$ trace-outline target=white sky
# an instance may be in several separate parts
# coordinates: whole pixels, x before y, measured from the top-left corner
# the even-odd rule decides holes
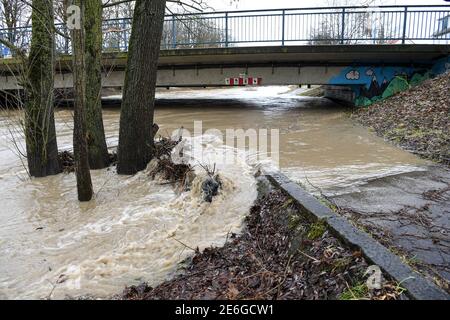
[[[217,11],[234,10],[246,10],[269,9],[290,8],[313,7],[328,6],[329,0],[323,0],[240,0],[236,3],[232,4],[233,0],[207,0],[211,7]],[[375,5],[425,5],[423,4],[432,5],[450,5],[450,3],[443,0],[377,0]],[[334,1],[349,5],[356,5],[354,6],[365,4],[369,1],[365,0],[357,0],[353,1],[345,0],[336,0]]]
[[[443,5],[450,9],[450,0],[202,0],[211,8],[203,12],[222,11],[277,9],[323,7],[327,8],[339,6],[365,6],[369,4],[372,6],[393,5],[403,6],[406,5]],[[440,13],[427,15],[426,20],[430,18],[429,25],[425,26],[418,20],[421,16],[410,15],[407,37],[414,38],[425,38],[439,30],[439,18],[443,17],[443,12],[438,12]],[[255,41],[254,34],[257,30],[251,24],[250,18],[245,21],[242,27],[236,27],[237,20],[233,18],[230,22],[229,30],[232,39],[236,39],[236,45],[239,45]],[[260,37],[258,39],[262,41],[257,44],[265,44],[264,39],[272,41],[280,39],[281,21],[280,19],[267,18],[266,20],[251,20],[259,26],[262,26]],[[305,20],[312,24],[305,28],[292,28],[287,31],[287,39],[308,39],[316,27],[321,25],[317,20],[311,21]],[[393,19],[389,29],[392,34],[391,38],[398,38],[402,36],[401,31],[403,27],[401,14],[385,15],[389,19]],[[446,37],[440,40],[433,40],[433,43],[444,43],[448,44],[449,39]],[[428,43],[430,40],[416,40],[415,43]],[[291,23],[297,24],[297,18],[292,18]],[[373,25],[375,32],[377,32],[376,25]],[[175,5],[174,12],[178,11]],[[375,19],[372,23],[378,23]],[[297,40],[287,40],[288,42]]]

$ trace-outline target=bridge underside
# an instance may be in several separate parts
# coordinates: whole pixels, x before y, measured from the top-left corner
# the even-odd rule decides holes
[[[418,72],[422,74],[434,69],[433,73],[441,73],[450,67],[450,45],[318,45],[314,46],[252,47],[213,48],[164,50],[160,54],[157,85],[162,87],[199,86],[223,86],[229,84],[226,79],[245,78],[260,78],[259,85],[280,85],[315,84],[354,87],[366,86],[368,91],[372,90],[371,94],[377,94],[380,88],[387,85],[396,75],[414,76]],[[123,87],[127,56],[123,53],[106,53],[103,58],[103,75],[102,80],[104,88],[119,88]],[[21,64],[13,59],[1,59],[0,64],[0,90],[16,90],[21,88],[17,80]],[[55,82],[55,88],[68,89],[73,87],[71,56],[63,56],[58,59]],[[370,88],[374,81],[378,82],[378,88]]]

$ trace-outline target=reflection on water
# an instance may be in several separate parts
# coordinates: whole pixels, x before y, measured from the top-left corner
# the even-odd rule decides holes
[[[190,192],[178,194],[169,186],[150,180],[145,171],[133,177],[118,177],[113,170],[93,171],[93,182],[97,193],[94,202],[80,205],[76,200],[74,175],[63,175],[29,181],[20,160],[14,151],[14,144],[24,144],[15,129],[19,112],[0,112],[0,184],[2,192],[2,203],[0,209],[0,298],[45,298],[53,291],[52,299],[87,294],[105,297],[118,292],[126,285],[144,280],[154,285],[177,271],[177,264],[192,253],[182,243],[192,248],[219,245],[224,242],[229,232],[240,231],[242,220],[256,196],[255,182],[252,176],[255,168],[244,162],[218,166],[225,180],[224,189],[212,205],[202,203],[198,185]],[[280,167],[293,179],[304,182],[307,178],[313,184],[333,193],[346,192],[373,178],[400,172],[420,170],[425,162],[386,143],[350,121],[342,108],[332,106],[324,100],[298,97],[284,86],[254,89],[175,90],[159,92],[158,96],[162,100],[156,111],[156,121],[161,127],[160,133],[170,133],[181,126],[192,131],[194,121],[203,121],[203,129],[280,129]],[[60,149],[71,148],[72,134],[71,110],[61,110],[56,113],[58,141]],[[117,145],[119,109],[108,108],[104,112],[104,122],[109,146]],[[215,143],[213,137],[207,137],[213,149],[223,148],[227,152],[237,152],[231,148]]]

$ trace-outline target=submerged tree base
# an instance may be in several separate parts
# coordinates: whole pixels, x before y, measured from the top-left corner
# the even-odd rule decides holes
[[[154,148],[154,153],[155,157],[153,161],[148,165],[154,167],[150,170],[150,175],[152,179],[159,177],[160,179],[168,181],[169,183],[176,184],[185,185],[187,181],[189,173],[193,171],[193,169],[189,164],[185,164],[181,163],[180,164],[174,163],[171,156],[172,152],[176,146],[180,143],[180,140],[176,141],[169,138],[162,137],[157,141],[155,141]]]
[[[189,173],[193,171],[193,168],[187,164],[175,164],[171,159],[171,154],[173,150],[180,142],[167,138],[162,137],[154,143],[154,150],[156,166],[153,170],[150,170],[150,176],[153,180],[157,176],[162,179],[175,184],[185,181],[188,177]],[[61,168],[64,173],[71,173],[75,172],[75,163],[73,151],[60,151],[58,154],[58,161]],[[117,166],[117,152],[111,152],[108,156],[108,167]]]
[[[210,248],[201,253],[197,250],[192,258],[187,262],[180,275],[153,288],[144,283],[138,286],[129,287],[117,298],[135,300],[184,299],[188,300],[219,299],[241,300],[248,299],[279,299],[286,300],[309,299],[397,299],[403,297],[401,287],[391,282],[386,282],[381,290],[370,291],[366,286],[364,275],[368,265],[361,253],[349,250],[325,229],[316,237],[309,237],[311,230],[315,225],[304,217],[295,203],[279,191],[270,191],[258,199],[246,219],[246,228],[241,235],[229,234],[226,243],[222,248]]]
[[[58,160],[63,173],[71,173],[75,172],[75,163],[74,156],[73,152],[69,151],[63,151],[58,153]],[[108,166],[115,166],[117,163],[117,154],[115,153],[109,153],[109,162]]]

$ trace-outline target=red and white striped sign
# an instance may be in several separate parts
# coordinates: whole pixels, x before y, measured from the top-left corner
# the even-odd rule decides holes
[[[233,78],[226,78],[225,80],[225,84],[231,86],[248,86],[246,85],[254,86],[261,85],[262,81],[262,78],[255,77],[239,76],[241,77]]]

